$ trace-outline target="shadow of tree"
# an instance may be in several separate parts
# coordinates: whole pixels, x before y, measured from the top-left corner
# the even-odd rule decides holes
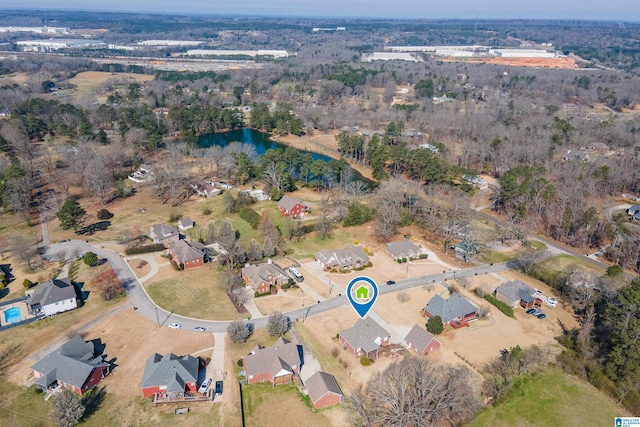
[[[87,419],[99,409],[103,403],[106,397],[106,389],[103,385],[103,387],[96,388],[89,392],[85,394],[82,398],[82,403],[85,407],[85,411],[83,415],[83,419]]]

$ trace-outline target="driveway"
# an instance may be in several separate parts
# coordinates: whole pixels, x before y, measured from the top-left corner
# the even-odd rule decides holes
[[[300,377],[304,384],[312,375],[321,370],[321,366],[314,353],[308,346],[304,345],[304,342],[301,337],[298,333],[294,326],[290,330],[294,342],[301,346],[303,351],[302,358],[303,363],[301,367],[300,373]]]

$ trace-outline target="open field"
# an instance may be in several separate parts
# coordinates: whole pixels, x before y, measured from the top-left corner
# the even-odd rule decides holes
[[[254,300],[259,310],[265,315],[269,315],[276,311],[285,312],[299,308],[303,305],[308,306],[317,302],[312,297],[308,296],[299,288],[291,288],[287,290],[280,290],[276,295],[268,295],[253,299]]]
[[[504,401],[495,407],[485,409],[467,426],[471,427],[492,426],[497,427],[518,425],[535,427],[568,425],[579,426],[601,426],[614,425],[615,417],[628,416],[625,410],[614,403],[600,391],[586,382],[568,375],[558,369],[550,369],[539,374],[527,376],[518,384],[514,388]]]
[[[162,308],[180,315],[213,320],[228,320],[242,317],[234,308],[226,294],[222,280],[223,273],[217,264],[212,263],[196,269],[181,271],[176,271],[170,266],[161,267],[158,274],[144,285],[151,298]]]
[[[107,80],[117,81],[119,86],[119,90],[124,92],[128,91],[127,84],[136,82],[140,84],[154,79],[153,75],[126,73],[115,73],[95,71],[87,71],[79,73],[70,79],[69,82],[77,87],[74,90],[68,91],[71,96],[78,96],[96,94],[102,92],[101,88]]]
[[[513,58],[491,57],[479,57],[460,59],[450,57],[443,59],[443,61],[450,62],[457,62],[480,63],[509,66],[525,67],[544,68],[573,69],[578,68],[573,58]]]

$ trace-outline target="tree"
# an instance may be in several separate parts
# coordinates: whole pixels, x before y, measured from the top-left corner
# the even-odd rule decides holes
[[[441,317],[439,316],[433,316],[428,319],[426,326],[427,331],[435,335],[437,335],[441,334],[444,330],[443,322]]]
[[[64,388],[62,392],[56,395],[53,400],[52,408],[50,413],[50,417],[55,424],[60,427],[72,427],[79,423],[85,412],[85,408],[83,405],[79,396],[68,389]]]
[[[251,239],[247,251],[247,256],[250,261],[254,261],[259,260],[263,258],[263,252],[262,248],[258,242],[254,239]]]
[[[410,296],[407,292],[403,291],[401,291],[396,296],[398,301],[403,304],[409,301],[410,301],[411,297]]]
[[[109,269],[94,277],[90,282],[95,291],[100,295],[104,301],[111,300],[123,294],[124,292],[122,281],[118,277],[113,269]]]
[[[252,329],[249,323],[241,320],[237,320],[230,323],[227,328],[227,332],[232,342],[237,343],[242,343],[246,341],[252,333]]]
[[[431,78],[420,80],[416,83],[414,87],[415,95],[419,97],[426,98],[432,98],[434,94],[434,84]]]
[[[104,209],[100,209],[97,213],[97,219],[102,220],[107,220],[113,217],[113,214],[106,209],[102,208]]]
[[[614,265],[609,266],[606,271],[606,275],[609,277],[615,277],[623,273],[624,269],[619,265],[618,264],[614,264]]]
[[[277,335],[281,336],[289,330],[290,326],[290,321],[289,317],[285,316],[281,312],[277,311],[270,316],[268,320],[267,327],[268,332],[272,337]]]
[[[98,255],[93,252],[87,252],[83,257],[83,261],[86,265],[91,266],[93,266],[97,264],[98,260]]]
[[[424,358],[406,358],[392,364],[382,372],[374,373],[364,389],[353,394],[350,400],[351,408],[362,418],[363,424],[372,427],[385,426],[410,427],[445,425],[459,425],[472,418],[480,407],[479,401],[474,395],[473,377],[469,369],[463,366],[459,367],[434,365]]]
[[[34,244],[28,241],[24,235],[21,234],[12,236],[10,242],[10,247],[12,254],[24,263],[30,271],[34,271],[34,257],[36,254],[36,248]]]
[[[66,230],[72,228],[77,231],[83,221],[83,218],[86,212],[75,199],[69,197],[65,202],[56,215],[60,221],[61,228]]]

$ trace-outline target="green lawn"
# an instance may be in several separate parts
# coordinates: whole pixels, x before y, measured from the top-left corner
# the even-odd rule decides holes
[[[294,326],[306,345],[313,351],[321,367],[324,371],[332,373],[336,378],[339,384],[345,385],[351,382],[349,378],[350,374],[340,362],[339,358],[333,357],[320,341],[316,339],[304,325],[300,322],[295,322]]]
[[[618,416],[626,416],[626,411],[612,402],[609,398],[586,382],[570,376],[557,369],[550,369],[540,374],[528,377],[507,396],[504,402],[492,408],[485,409],[467,426],[471,427],[530,426],[606,426],[614,424],[614,418]]]

